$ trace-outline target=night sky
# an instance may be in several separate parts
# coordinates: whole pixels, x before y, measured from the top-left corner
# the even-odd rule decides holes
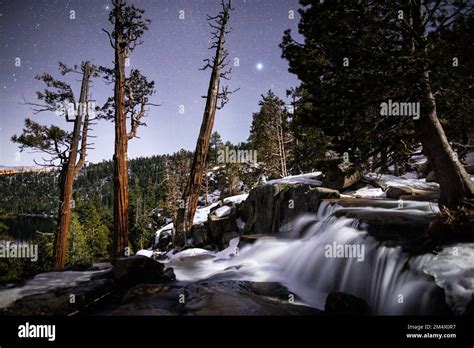
[[[0,165],[17,166],[33,165],[33,159],[40,160],[41,155],[23,152],[18,159],[18,147],[9,140],[13,134],[20,134],[26,116],[46,125],[57,124],[70,130],[72,123],[67,124],[54,114],[43,113],[34,115],[28,106],[19,104],[23,100],[36,101],[35,91],[44,89],[44,84],[34,79],[37,74],[48,72],[59,78],[57,61],[61,61],[69,65],[79,64],[82,60],[91,60],[94,64],[112,66],[113,51],[102,28],[112,30],[107,16],[112,4],[106,0],[84,0],[64,1],[42,0],[0,0],[0,42],[1,46],[0,85]],[[139,138],[129,142],[129,158],[176,152],[182,148],[194,150],[206,100],[200,97],[206,94],[211,70],[201,71],[202,59],[211,57],[212,51],[208,50],[210,31],[206,19],[206,14],[216,15],[220,9],[220,0],[143,0],[131,2],[145,11],[145,17],[153,21],[143,37],[144,43],[131,54],[130,68],[137,68],[150,79],[155,80],[157,92],[152,101],[162,105],[151,110],[146,121],[148,127],[141,127],[138,132]],[[239,58],[240,66],[233,68],[230,89],[240,88],[225,107],[217,113],[214,129],[222,135],[223,140],[235,143],[246,140],[248,136],[253,112],[257,111],[260,95],[271,89],[286,101],[285,90],[298,84],[296,77],[288,72],[288,61],[281,59],[281,50],[278,46],[286,29],[290,28],[296,33],[299,20],[297,0],[233,0],[235,11],[231,12],[230,24],[235,30],[226,38],[229,58]],[[112,122],[102,121],[92,129],[96,149],[89,151],[88,161],[93,163],[112,158],[114,133]],[[91,91],[99,106],[112,94],[113,87],[96,78]],[[62,79],[70,83],[76,78],[73,74]],[[72,83],[77,98],[79,85],[78,81]],[[15,67],[15,57],[21,58],[21,67]],[[179,19],[179,10],[185,10],[185,19]],[[295,11],[295,19],[289,19],[289,10]],[[70,19],[70,9],[75,11],[75,19]],[[184,114],[180,114],[180,105],[184,106]]]

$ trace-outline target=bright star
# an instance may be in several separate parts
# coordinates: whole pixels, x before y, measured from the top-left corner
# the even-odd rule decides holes
[[[256,69],[260,71],[263,70],[263,66],[264,67],[262,63],[257,63],[256,65]]]

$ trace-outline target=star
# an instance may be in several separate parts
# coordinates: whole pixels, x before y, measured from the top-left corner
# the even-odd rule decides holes
[[[263,70],[264,67],[262,63],[261,64],[260,62],[256,64],[256,69],[260,71]]]

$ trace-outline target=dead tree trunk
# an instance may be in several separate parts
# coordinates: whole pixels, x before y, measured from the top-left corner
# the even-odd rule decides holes
[[[68,237],[69,227],[71,215],[71,206],[73,194],[73,185],[75,177],[85,161],[85,157],[87,141],[88,113],[88,94],[90,78],[93,70],[87,61],[83,67],[83,74],[79,105],[75,105],[76,112],[69,154],[67,161],[61,171],[60,204],[58,216],[58,223],[55,244],[55,262],[54,267],[56,270],[64,268],[67,259]],[[81,135],[81,127],[83,129],[81,155],[81,160],[76,164],[79,148],[79,142]],[[85,119],[83,127],[83,118]]]
[[[412,49],[414,56],[418,55],[422,57],[418,68],[420,81],[421,111],[420,120],[414,121],[416,131],[423,146],[424,152],[437,175],[440,186],[440,197],[439,204],[440,208],[445,207],[451,209],[456,209],[467,204],[471,204],[474,197],[474,185],[462,164],[459,161],[456,154],[451,147],[439,120],[436,109],[436,101],[431,89],[429,70],[427,62],[428,58],[425,27],[422,23],[423,13],[423,8],[420,2],[412,2],[412,20],[413,30],[416,36],[413,40]]]
[[[212,68],[203,119],[194,154],[192,165],[188,182],[184,190],[178,212],[176,226],[176,231],[174,241],[175,245],[184,245],[186,241],[186,233],[192,227],[193,221],[197,206],[208,153],[210,140],[214,122],[216,110],[222,107],[226,102],[228,93],[227,88],[223,88],[223,92],[219,92],[220,82],[220,77],[225,78],[230,71],[221,72],[226,65],[225,61],[228,55],[224,47],[226,34],[228,34],[227,25],[229,18],[229,12],[232,10],[230,1],[226,2],[222,1],[222,11],[215,17],[208,16],[211,28],[215,29],[213,36],[214,41],[211,47],[216,49],[214,59],[205,59],[206,65],[203,69]],[[217,105],[220,97],[223,101],[220,106]]]

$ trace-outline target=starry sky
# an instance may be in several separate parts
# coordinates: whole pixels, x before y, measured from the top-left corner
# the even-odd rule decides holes
[[[0,0],[0,104],[0,165],[17,166],[34,165],[33,159],[42,160],[39,153],[23,152],[19,155],[17,145],[10,141],[12,134],[20,134],[26,117],[46,125],[55,124],[70,130],[71,126],[53,113],[33,114],[29,107],[21,104],[23,98],[32,102],[36,101],[36,90],[44,90],[43,83],[34,79],[37,74],[47,72],[58,78],[58,60],[72,66],[88,59],[98,65],[113,66],[113,51],[102,28],[112,30],[107,16],[112,4],[106,0]],[[206,94],[210,70],[200,71],[202,60],[211,56],[213,51],[208,50],[210,33],[205,14],[216,15],[220,9],[220,0],[136,0],[130,2],[145,10],[145,17],[153,21],[143,37],[144,43],[133,52],[130,58],[130,68],[136,68],[156,83],[156,93],[151,101],[162,105],[151,109],[146,120],[147,126],[139,128],[138,138],[129,142],[129,158],[176,152],[182,148],[193,151],[201,123],[205,100],[200,97]],[[230,24],[235,30],[226,38],[230,59],[238,58],[239,66],[233,68],[230,89],[241,88],[223,109],[218,111],[214,127],[225,141],[236,143],[247,139],[253,112],[257,111],[260,96],[270,89],[286,101],[286,90],[299,84],[296,77],[288,72],[288,62],[281,58],[281,50],[278,46],[285,30],[290,28],[296,33],[299,20],[298,11],[298,0],[233,0],[235,9],[231,14]],[[102,121],[93,127],[94,149],[89,151],[88,161],[94,163],[112,158],[114,135],[112,122]],[[113,87],[96,78],[93,83],[91,91],[99,106],[112,94]],[[71,84],[78,95],[81,82],[72,74],[61,78]],[[72,9],[75,13],[75,19],[70,19]],[[180,11],[184,11],[184,19],[180,19]],[[294,11],[294,18],[290,18],[289,11]],[[14,66],[19,57],[21,66]]]

